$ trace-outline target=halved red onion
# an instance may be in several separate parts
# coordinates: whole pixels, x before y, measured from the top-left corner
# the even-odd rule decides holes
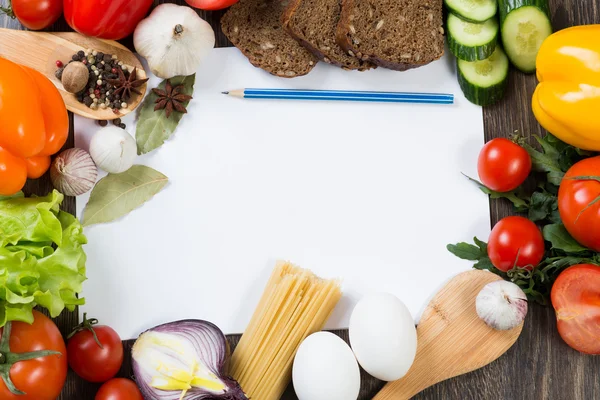
[[[133,367],[135,378],[145,399],[158,400],[249,400],[238,383],[226,374],[226,363],[229,356],[227,341],[221,330],[212,323],[201,320],[183,320],[157,326],[141,334],[136,341],[132,349]]]

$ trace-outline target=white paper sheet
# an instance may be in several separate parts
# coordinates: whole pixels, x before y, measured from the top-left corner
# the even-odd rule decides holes
[[[194,98],[174,137],[159,149],[136,160],[168,175],[170,184],[150,202],[118,221],[86,228],[89,279],[83,286],[87,304],[79,309],[114,327],[123,338],[132,338],[153,325],[179,319],[192,318],[211,320],[228,333],[243,333],[276,260],[287,259],[326,278],[342,278],[344,296],[326,327],[346,328],[352,307],[361,296],[372,291],[389,291],[404,301],[415,317],[438,288],[453,275],[471,267],[446,251],[446,244],[471,239],[476,235],[485,238],[489,232],[489,210],[487,198],[460,173],[476,176],[476,158],[484,141],[482,109],[465,100],[457,83],[453,59],[448,56],[425,67],[401,73],[380,68],[369,72],[350,72],[320,63],[310,75],[290,80],[273,77],[250,65],[237,49],[216,49],[197,72]],[[223,96],[221,91],[248,87],[409,91],[454,93],[456,105],[428,105],[244,100]],[[86,148],[98,125],[79,117],[75,119],[76,146]],[[77,209],[80,216],[89,196],[77,198]],[[134,134],[133,114],[123,119]],[[150,88],[161,80],[153,77]]]

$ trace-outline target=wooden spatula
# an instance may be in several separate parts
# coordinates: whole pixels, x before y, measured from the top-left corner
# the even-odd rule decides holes
[[[132,94],[128,107],[120,110],[120,114],[116,114],[110,109],[103,109],[93,110],[78,101],[74,95],[65,91],[60,81],[55,77],[56,65],[56,60],[61,60],[66,64],[76,52],[90,48],[106,54],[116,55],[118,59],[128,66],[137,68],[137,75],[140,80],[146,78],[145,72],[140,62],[132,52],[120,44],[114,41],[98,39],[84,36],[78,33],[60,33],[34,32],[4,29],[0,29],[0,56],[22,65],[27,66],[40,72],[49,78],[59,90],[64,100],[68,110],[87,118],[106,120],[118,118],[130,112],[137,107],[143,96]],[[142,87],[138,88],[142,94],[146,92],[146,83]]]
[[[521,333],[522,325],[508,331],[498,331],[488,327],[476,314],[475,303],[476,296],[486,284],[501,278],[494,274],[486,271],[472,270],[458,275],[448,282],[431,301],[424,312],[417,328],[418,346],[415,362],[405,377],[397,381],[389,383],[372,400],[406,400],[425,389],[439,382],[480,368],[494,361],[507,351],[515,342]]]

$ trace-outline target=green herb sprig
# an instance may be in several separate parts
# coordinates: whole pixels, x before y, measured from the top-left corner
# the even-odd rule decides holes
[[[535,222],[541,227],[546,246],[546,253],[541,263],[531,271],[525,268],[516,267],[504,273],[493,266],[487,254],[487,243],[474,237],[474,244],[464,242],[448,245],[447,249],[459,258],[475,262],[473,267],[477,269],[488,270],[516,284],[523,289],[529,299],[543,305],[548,305],[552,284],[561,272],[570,266],[583,263],[600,265],[600,254],[581,245],[568,233],[561,220],[558,209],[558,189],[565,174],[570,167],[582,159],[590,157],[597,154],[572,147],[549,134],[543,138],[535,137],[541,148],[541,151],[524,142],[524,138],[515,138],[530,154],[533,170],[539,174],[538,184],[533,191],[528,193],[522,188],[506,193],[495,192],[474,179],[468,178],[477,184],[481,190],[493,199],[504,198],[511,202],[516,213],[526,214],[527,218]]]

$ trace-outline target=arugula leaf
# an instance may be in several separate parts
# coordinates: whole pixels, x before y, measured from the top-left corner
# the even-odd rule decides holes
[[[481,249],[476,246],[469,244],[465,242],[461,242],[454,245],[449,243],[446,249],[456,256],[460,258],[465,260],[476,261],[482,257],[482,253]]]
[[[490,196],[490,198],[495,199],[504,198],[512,202],[517,212],[525,211],[528,207],[528,203],[518,195],[515,191],[507,192],[498,192],[490,189],[480,182],[464,174],[465,177],[476,184],[482,192]]]
[[[553,184],[559,186],[564,176],[564,172],[559,165],[559,152],[546,141],[536,136],[536,139],[544,151],[542,153],[525,142],[523,145],[528,152],[531,158],[534,170],[547,173],[547,181]]]
[[[558,200],[556,196],[544,191],[537,191],[532,193],[529,205],[528,218],[533,222],[542,221],[547,219],[553,222],[557,222],[556,217],[560,223],[560,217],[558,213]]]
[[[568,232],[562,223],[557,224],[544,225],[543,232],[544,239],[550,242],[553,249],[562,250],[568,253],[576,253],[589,251],[590,250],[580,245]]]

